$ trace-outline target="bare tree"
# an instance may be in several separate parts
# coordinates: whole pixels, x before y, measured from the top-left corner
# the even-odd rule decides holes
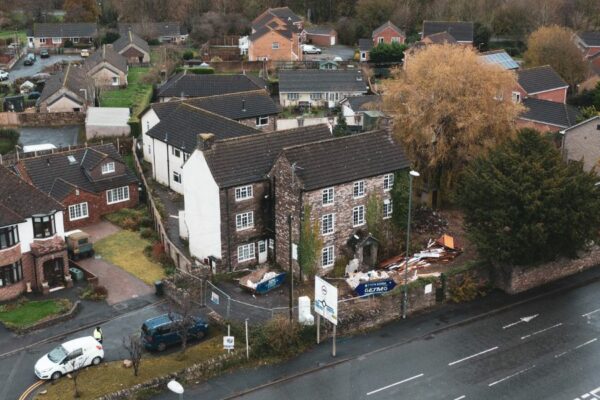
[[[181,275],[175,278],[178,289],[176,298],[171,297],[169,303],[169,310],[168,314],[173,324],[173,330],[177,332],[181,340],[181,353],[184,354],[186,350],[188,341],[191,334],[190,330],[196,323],[196,319],[195,314],[198,308],[197,302],[200,297],[201,291],[201,281],[195,277]],[[201,338],[204,333],[196,333],[193,338]]]
[[[138,376],[139,369],[141,365],[141,362],[143,354],[143,345],[141,339],[139,335],[131,335],[128,337],[123,339],[123,346],[126,350],[128,352],[130,361],[131,361],[134,373],[134,376]]]
[[[70,366],[71,372],[67,375],[71,377],[73,384],[73,391],[74,389],[73,396],[75,398],[80,398],[81,394],[78,387],[78,379],[79,375],[83,369],[86,365],[89,357],[77,357],[73,359],[66,362]]]

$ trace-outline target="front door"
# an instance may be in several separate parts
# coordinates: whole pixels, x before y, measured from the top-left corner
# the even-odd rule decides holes
[[[267,247],[266,240],[263,240],[258,242],[258,260],[259,264],[265,263],[267,260]]]
[[[48,284],[50,288],[64,286],[64,266],[62,257],[55,259],[46,261],[43,265],[44,279]]]

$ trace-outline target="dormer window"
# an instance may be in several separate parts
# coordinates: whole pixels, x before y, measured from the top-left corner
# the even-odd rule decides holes
[[[108,162],[104,164],[103,164],[101,168],[102,168],[102,175],[107,174],[115,172],[115,163],[113,162]]]

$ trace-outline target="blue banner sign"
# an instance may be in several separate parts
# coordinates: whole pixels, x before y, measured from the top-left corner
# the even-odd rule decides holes
[[[365,282],[360,284],[355,288],[355,292],[360,296],[369,295],[373,295],[382,294],[391,291],[396,285],[395,281],[391,279],[380,281],[375,281]]]

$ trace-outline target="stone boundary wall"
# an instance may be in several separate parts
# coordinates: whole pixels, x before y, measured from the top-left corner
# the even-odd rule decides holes
[[[85,123],[86,113],[68,112],[45,113],[31,112],[16,113],[12,112],[0,112],[0,126],[54,126],[77,125],[82,125]]]

